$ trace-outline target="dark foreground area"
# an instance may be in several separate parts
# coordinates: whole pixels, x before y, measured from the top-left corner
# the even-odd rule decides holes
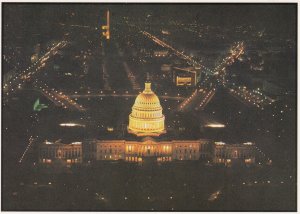
[[[278,210],[292,211],[296,209],[296,190],[295,179],[290,172],[270,166],[248,168],[236,167],[228,168],[204,165],[198,162],[175,162],[159,165],[153,163],[141,165],[130,164],[123,162],[100,162],[86,166],[74,166],[67,168],[60,166],[22,166],[17,170],[3,175],[2,210],[24,210],[29,211],[33,210],[54,211],[70,210],[77,211],[128,210],[192,210],[196,211],[213,210],[248,210],[246,211],[261,210],[267,211]],[[9,182],[6,177],[10,178]]]

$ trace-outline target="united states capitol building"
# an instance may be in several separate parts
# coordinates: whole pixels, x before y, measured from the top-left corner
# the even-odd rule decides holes
[[[139,137],[142,137],[140,141],[116,140],[88,140],[81,142],[74,142],[70,144],[65,144],[61,141],[51,142],[47,141],[43,142],[39,148],[39,162],[44,164],[61,163],[69,165],[79,163],[89,163],[97,161],[122,161],[138,163],[143,163],[147,161],[161,162],[180,161],[203,161],[213,164],[221,164],[229,166],[235,163],[251,165],[256,163],[257,155],[255,144],[250,142],[238,144],[227,144],[223,142],[214,142],[208,139],[188,140],[179,140],[157,141],[155,138],[166,133],[165,124],[165,118],[160,101],[156,94],[152,91],[150,82],[146,82],[144,91],[138,95],[133,105],[131,114],[129,116],[129,123],[127,129],[128,133],[132,134]]]

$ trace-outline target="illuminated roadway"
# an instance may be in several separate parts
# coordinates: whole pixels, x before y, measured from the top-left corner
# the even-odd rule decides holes
[[[198,110],[200,110],[198,109],[203,110],[207,104],[208,104],[215,94],[216,90],[216,88],[214,88],[210,90],[205,90],[201,89],[199,89],[203,91],[200,91],[199,100],[199,105],[194,109]]]
[[[217,79],[206,83],[213,83],[213,85],[216,85],[215,81],[222,82],[223,86],[226,87],[225,82],[226,84],[225,77],[226,71],[226,67],[232,65],[235,61],[237,59],[244,53],[244,42],[239,42],[235,43],[230,49],[230,55],[223,59],[221,63],[214,68],[213,71],[210,69],[192,59],[193,58],[184,54],[184,53],[177,50],[172,46],[167,44],[153,35],[145,31],[141,31],[143,35],[144,35],[159,45],[166,48],[170,49],[174,54],[183,59],[187,61],[187,62],[195,67],[201,67],[203,72],[209,75],[214,75]],[[179,110],[181,111],[189,105],[198,95],[200,99],[199,104],[195,109],[203,109],[207,105],[214,95],[216,90],[215,86],[211,90],[207,91],[204,90],[199,93],[193,93],[187,98],[179,105]]]
[[[215,95],[216,89],[216,78],[220,78],[219,74],[218,76],[214,76],[215,78],[213,79],[206,77],[202,80],[200,89],[198,89],[194,92],[183,102],[179,105],[179,109],[180,111],[184,111],[184,110],[192,105],[196,105],[195,110],[203,110],[205,107],[213,97]],[[219,66],[218,66],[213,70],[217,71],[220,69],[225,69],[225,67]],[[214,85],[213,86],[213,88],[209,89],[209,90],[205,88],[210,84]],[[224,64],[222,63],[220,64],[224,66],[226,64]],[[194,104],[197,103],[199,104]],[[192,102],[193,100],[193,104]]]
[[[148,32],[144,31],[139,31],[144,35],[159,45],[166,48],[170,49],[174,54],[183,59],[195,67],[199,67],[203,68],[203,72],[214,77],[216,77],[211,80],[206,79],[203,83],[204,85],[209,84],[213,84],[213,88],[206,93],[205,89],[202,93],[193,93],[180,104],[178,109],[181,111],[185,108],[191,105],[188,105],[198,97],[196,96],[200,96],[200,105],[195,110],[201,109],[202,111],[206,105],[207,105],[214,95],[216,90],[216,84],[219,83],[225,88],[229,89],[229,93],[243,103],[248,105],[252,105],[263,110],[264,105],[272,104],[274,101],[270,98],[260,93],[252,93],[243,86],[243,91],[237,92],[235,93],[236,89],[230,88],[228,83],[230,82],[225,79],[226,73],[226,68],[234,63],[245,51],[244,42],[237,42],[232,45],[229,51],[230,55],[224,58],[221,63],[212,70],[197,62],[190,57],[172,47]]]
[[[145,31],[141,31],[142,34],[149,38],[156,43],[161,46],[169,49],[172,50],[174,54],[181,58],[185,60],[190,64],[195,67],[199,67],[203,69],[202,71],[207,74],[209,75],[213,75],[215,73],[208,68],[201,64],[202,63],[197,62],[190,56],[185,55],[184,52],[181,52],[170,45],[157,38],[157,37]]]
[[[111,87],[109,83],[109,77],[110,77],[107,71],[107,58],[106,60],[105,54],[104,47],[102,50],[102,54],[101,52],[103,58],[102,67],[102,78],[104,82],[104,89],[107,90],[111,90]]]
[[[191,108],[191,107],[196,106],[195,109],[196,110],[203,110],[206,105],[207,105],[214,95],[216,90],[215,88],[209,89],[205,89],[199,88],[201,89],[196,89],[193,93],[180,104],[178,110],[180,111],[184,111]]]
[[[68,94],[69,97],[74,98],[81,98],[98,97],[129,97],[127,98],[131,97],[135,98],[138,94],[131,94],[127,93],[123,94],[111,93],[91,93],[89,94]],[[178,96],[158,95],[161,99],[179,100],[183,100],[186,98]]]
[[[126,61],[123,60],[122,64],[126,73],[127,76],[131,84],[133,90],[140,90],[141,88],[138,82],[137,81],[136,77],[128,65]],[[117,46],[119,45],[116,45],[118,49],[118,54],[120,58],[123,58],[123,55],[121,49]]]
[[[244,42],[238,42],[233,45],[230,50],[230,55],[223,59],[221,63],[212,70],[197,62],[187,55],[162,41],[155,36],[145,31],[139,31],[144,35],[161,46],[169,49],[176,55],[196,67],[201,67],[203,72],[215,78],[210,79],[207,78],[202,82],[204,85],[209,84],[213,84],[212,88],[208,90],[204,88],[199,88],[187,98],[176,96],[159,96],[163,99],[183,100],[183,102],[178,106],[181,111],[190,106],[192,101],[198,103],[195,109],[199,109],[203,110],[215,94],[217,82],[221,83],[225,88],[229,89],[229,93],[242,102],[248,105],[251,104],[259,108],[266,104],[271,104],[273,100],[258,93],[252,93],[244,87],[242,91],[238,88],[228,87],[228,80],[225,81],[226,67],[232,65],[244,52]],[[38,61],[34,63],[28,68],[14,77],[11,81],[4,84],[4,94],[9,95],[10,93],[22,88],[23,84],[28,81],[44,67],[49,58],[57,54],[58,50],[66,46],[67,42],[63,40],[52,46],[49,51],[44,54]],[[47,85],[39,84],[36,80],[35,85],[40,91],[57,105],[61,105],[65,108],[74,108],[81,111],[85,109],[69,97],[79,98],[90,97],[135,97],[139,94],[119,94],[113,93],[71,94],[67,95],[53,89],[49,89]],[[140,85],[136,82],[136,78],[128,66],[126,62],[122,62],[128,78],[134,90],[140,89]],[[111,90],[109,82],[109,75],[106,68],[106,62],[105,57],[102,66],[103,73],[104,87],[105,90]],[[104,56],[105,52],[102,52],[102,56]],[[121,56],[120,50],[119,55]]]
[[[81,105],[80,105],[65,94],[54,89],[50,89],[47,85],[37,80],[34,83],[34,87],[42,93],[57,106],[61,106],[64,108],[75,109],[80,111],[84,111],[86,109]]]
[[[33,143],[34,143],[35,140],[31,135],[28,141],[29,141],[29,142],[20,159],[19,158],[19,163],[23,163],[22,162],[26,154],[30,148]]]
[[[39,72],[45,67],[45,63],[49,60],[49,58],[57,54],[58,50],[66,46],[68,42],[63,40],[52,46],[47,52],[28,68],[21,72],[19,72],[8,82],[4,83],[3,90],[5,96],[7,96],[16,91],[19,89],[22,89],[22,87],[26,82],[31,80],[31,78]]]
[[[182,111],[187,107],[191,106],[193,101],[199,98],[199,105],[194,109],[199,110],[203,110],[215,94],[216,90],[216,85],[218,81],[224,87],[228,89],[230,95],[231,95],[240,101],[248,106],[253,106],[259,108],[263,110],[263,106],[271,104],[275,101],[261,93],[261,92],[253,90],[254,91],[250,91],[245,87],[234,87],[232,83],[231,85],[228,80],[225,79],[226,72],[226,68],[234,63],[244,52],[244,42],[238,42],[230,48],[230,55],[223,59],[219,65],[215,67],[214,72],[216,75],[213,77],[216,79],[209,80],[207,76],[202,83],[204,85],[211,83],[213,84],[213,88],[209,90],[201,89],[197,93],[193,93],[183,102],[179,106],[179,110]],[[201,91],[202,90],[202,93],[198,93]]]
[[[249,106],[254,106],[263,110],[264,109],[263,106],[272,104],[272,103],[276,101],[264,95],[260,92],[255,90],[250,91],[245,87],[234,87],[236,88],[231,88],[229,89],[229,93],[243,103]]]

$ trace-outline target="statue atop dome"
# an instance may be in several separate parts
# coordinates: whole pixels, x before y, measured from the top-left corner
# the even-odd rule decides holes
[[[154,93],[151,88],[151,82],[145,82],[145,88],[143,92],[143,93],[148,94],[154,94]]]
[[[158,136],[164,133],[166,133],[164,124],[165,118],[162,112],[162,108],[159,99],[156,94],[151,90],[151,84],[148,80],[145,84],[145,88],[143,92],[138,95],[132,108],[132,112],[129,116],[128,132],[134,134],[138,136]]]

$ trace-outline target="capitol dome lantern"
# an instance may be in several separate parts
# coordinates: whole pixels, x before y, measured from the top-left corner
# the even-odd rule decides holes
[[[138,95],[132,108],[132,112],[129,116],[129,121],[128,132],[134,134],[138,136],[158,136],[166,132],[164,124],[165,118],[162,112],[162,108],[159,99],[155,93],[151,89],[151,83],[146,81],[144,91]]]

